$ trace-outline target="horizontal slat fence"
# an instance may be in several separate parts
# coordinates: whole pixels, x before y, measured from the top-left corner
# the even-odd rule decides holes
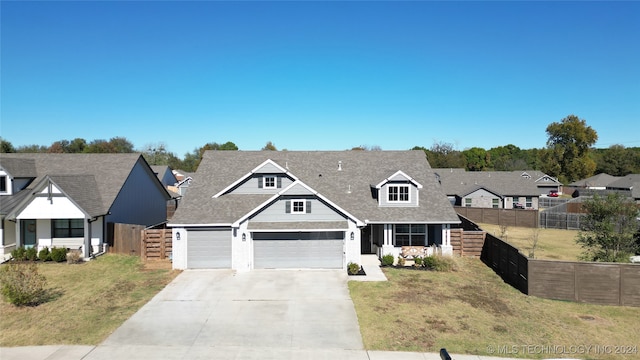
[[[146,261],[163,260],[171,259],[172,247],[172,233],[171,229],[148,229],[143,231],[142,259]]]
[[[454,254],[462,256],[480,257],[485,240],[486,232],[482,231],[467,231],[459,228],[457,229],[451,229],[451,245],[452,245]]]
[[[537,228],[539,223],[538,218],[538,210],[508,209],[480,208],[455,206],[455,209],[457,213],[475,222],[509,226],[514,227],[522,227]]]

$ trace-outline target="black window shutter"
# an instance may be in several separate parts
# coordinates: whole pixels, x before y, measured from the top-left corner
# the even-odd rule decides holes
[[[263,179],[262,177],[258,177],[258,188],[263,188]]]
[[[282,186],[282,179],[281,177],[277,177],[277,188],[281,188]]]
[[[311,200],[307,200],[306,203],[306,213],[311,213]]]
[[[291,202],[292,201],[288,200],[286,201],[285,202],[285,212],[287,213],[291,213]]]

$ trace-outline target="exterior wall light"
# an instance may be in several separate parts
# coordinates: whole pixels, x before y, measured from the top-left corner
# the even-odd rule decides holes
[[[351,232],[350,236],[350,240],[352,240],[353,241],[355,237],[355,236],[354,232]]]
[[[242,235],[242,240],[243,242],[246,241],[246,235],[244,232]]]

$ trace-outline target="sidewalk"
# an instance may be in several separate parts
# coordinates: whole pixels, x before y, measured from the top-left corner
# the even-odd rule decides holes
[[[441,360],[440,355],[436,353],[403,352],[331,349],[330,350],[304,349],[250,348],[217,347],[133,346],[79,346],[62,345],[58,346],[39,346],[0,348],[0,359],[5,360],[100,360],[123,359],[230,359],[258,359],[263,360],[274,359],[294,359],[327,360],[341,359],[346,360]],[[453,360],[516,360],[507,358],[473,355],[463,355],[449,354]]]
[[[366,274],[365,276],[357,275],[349,276],[349,281],[387,281],[387,279],[380,267],[380,261],[376,254],[367,254],[365,255],[361,255],[361,265]]]

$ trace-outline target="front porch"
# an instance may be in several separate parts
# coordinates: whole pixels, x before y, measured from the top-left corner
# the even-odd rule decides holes
[[[414,256],[449,255],[453,255],[453,248],[451,244],[451,228],[450,224],[370,224],[362,229],[361,240],[361,248],[362,254],[376,254],[379,259],[384,255],[391,254],[396,259],[400,256],[407,258]]]

